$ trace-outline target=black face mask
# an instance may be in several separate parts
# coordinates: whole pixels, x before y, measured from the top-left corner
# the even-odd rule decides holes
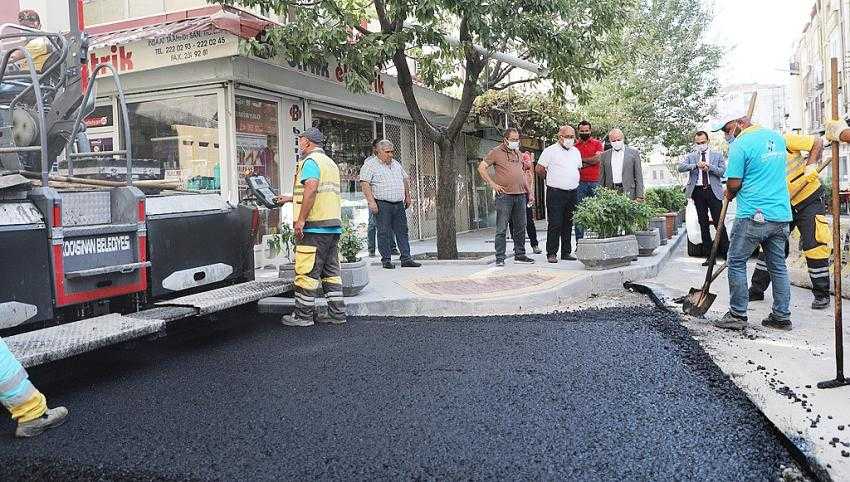
[[[591,135],[590,133],[580,133],[579,136],[580,139],[584,141],[586,141],[590,139]]]

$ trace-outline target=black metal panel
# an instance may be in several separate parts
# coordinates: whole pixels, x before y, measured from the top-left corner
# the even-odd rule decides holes
[[[0,320],[10,326],[2,325],[3,329],[17,324],[48,320],[53,318],[53,300],[49,245],[46,227],[35,229],[5,230],[0,232],[0,304],[13,303],[35,306],[36,312],[34,316],[24,320],[19,319],[15,320],[8,319]],[[8,308],[12,305],[4,305]]]
[[[253,278],[253,254],[250,233],[250,211],[239,209],[232,209],[225,211],[173,214],[165,216],[147,216],[148,253],[151,263],[149,280],[150,294],[155,298],[188,291],[212,284],[240,281]],[[226,277],[221,272],[222,266],[227,268]]]

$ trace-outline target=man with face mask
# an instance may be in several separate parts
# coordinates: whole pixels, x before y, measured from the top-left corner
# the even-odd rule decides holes
[[[620,191],[633,200],[643,201],[644,195],[644,187],[640,154],[637,149],[625,146],[623,132],[616,128],[611,130],[608,137],[612,147],[601,154],[601,186]]]
[[[790,283],[785,262],[785,249],[789,233],[789,224],[792,220],[791,202],[786,179],[787,146],[784,138],[778,133],[752,124],[748,116],[731,116],[732,120],[724,122],[720,128],[731,143],[728,156],[726,199],[737,199],[735,223],[730,234],[730,243],[727,258],[730,298],[729,311],[714,325],[728,329],[744,329],[748,326],[747,311],[749,296],[747,282],[747,261],[759,244],[764,251],[764,261],[773,284],[773,305],[771,314],[761,322],[764,326],[781,329],[790,329]]]
[[[526,211],[530,189],[523,171],[522,158],[519,148],[520,134],[516,128],[507,128],[504,134],[502,143],[491,150],[479,164],[478,169],[479,175],[494,190],[497,211],[495,245],[497,267],[504,266],[506,255],[506,233],[510,221],[514,245],[514,262],[519,263],[533,263],[534,260],[526,256],[525,245]],[[491,177],[487,169],[494,167],[495,176]]]
[[[708,257],[712,244],[710,226],[717,228],[722,205],[723,189],[721,180],[726,170],[726,162],[722,153],[709,148],[709,135],[704,131],[698,131],[694,137],[694,151],[684,157],[678,166],[678,172],[689,172],[689,178],[686,190],[687,197],[693,199],[695,206],[701,230],[702,246]],[[721,254],[725,253],[728,246],[727,234],[724,229],[720,243],[719,250]],[[709,221],[709,212],[712,217]]]
[[[590,122],[586,120],[582,120],[578,125],[577,131],[578,137],[575,146],[580,152],[582,159],[582,167],[580,171],[580,180],[577,192],[577,203],[581,203],[583,199],[594,195],[599,184],[600,174],[600,158],[604,148],[602,142],[592,136],[592,126]],[[580,225],[576,224],[575,228],[576,240],[582,239],[584,235],[584,230]]]
[[[558,263],[557,255],[560,241],[561,260],[573,261],[577,259],[572,254],[572,236],[573,216],[577,201],[577,189],[579,185],[580,175],[579,171],[582,165],[581,154],[575,146],[575,130],[569,126],[564,126],[559,129],[558,136],[558,142],[549,146],[542,152],[536,168],[537,174],[546,179],[546,198],[548,223],[546,247],[548,263]]]

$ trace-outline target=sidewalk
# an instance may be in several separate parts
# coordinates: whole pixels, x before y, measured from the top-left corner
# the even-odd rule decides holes
[[[822,479],[850,480],[850,387],[827,390],[817,389],[817,382],[835,378],[835,364],[833,309],[818,311],[809,309],[813,297],[809,290],[792,286],[792,332],[783,332],[762,327],[760,322],[769,313],[772,299],[768,292],[764,301],[749,303],[749,328],[743,333],[716,329],[708,321],[720,318],[728,307],[728,281],[725,272],[713,285],[711,291],[718,295],[705,320],[685,317],[685,324],[722,370],[744,391],[759,408],[801,451]],[[700,285],[705,272],[700,259],[687,257],[680,248],[653,282],[666,291],[668,299],[686,293],[688,286],[683,286],[682,279],[695,280]],[[845,317],[844,334],[846,354],[850,335],[850,326]],[[845,377],[850,366],[850,358],[845,356]]]
[[[622,283],[655,276],[674,244],[685,238],[674,238],[665,246],[660,247],[653,256],[639,259],[627,267],[603,271],[587,271],[579,261],[560,261],[556,264],[547,263],[545,254],[533,255],[527,244],[527,252],[535,261],[534,265],[516,264],[509,257],[504,268],[497,268],[493,265],[448,264],[426,265],[419,268],[399,268],[387,270],[375,265],[369,265],[370,284],[357,296],[345,298],[349,315],[374,316],[463,316],[549,312],[606,292],[623,290]],[[458,247],[460,251],[493,252],[494,230],[488,229],[458,235]],[[266,312],[282,312],[291,310],[291,301],[283,298],[273,298],[260,301],[259,310]],[[415,254],[436,251],[436,240],[412,242],[410,251]],[[538,223],[538,236],[542,249],[545,245],[545,221]],[[514,246],[509,242],[507,248],[510,255]]]

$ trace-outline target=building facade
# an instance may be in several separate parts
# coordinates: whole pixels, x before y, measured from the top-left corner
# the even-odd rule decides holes
[[[838,82],[840,90],[838,101],[839,116],[846,117],[850,109],[850,92],[843,86],[848,76],[848,38],[850,38],[850,0],[816,0],[812,5],[809,21],[804,28],[794,46],[790,57],[789,130],[811,134],[823,134],[823,120],[832,113],[831,90],[831,58],[838,58]],[[839,168],[840,176],[839,182],[843,190],[850,187],[850,178],[848,178],[848,160],[850,149],[845,143],[840,146]],[[825,159],[831,157],[831,149],[824,152]]]

